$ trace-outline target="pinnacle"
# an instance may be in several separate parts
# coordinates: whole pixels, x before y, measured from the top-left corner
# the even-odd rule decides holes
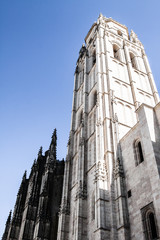
[[[41,146],[38,153],[38,156],[42,156],[43,149],[42,146]]]
[[[56,136],[57,139],[57,132],[56,128],[55,128],[52,135],[52,139]]]
[[[22,178],[24,180],[25,180],[27,176],[27,172],[26,169]]]
[[[6,224],[11,222],[12,209],[11,211],[10,209],[9,215],[7,219],[7,220]]]

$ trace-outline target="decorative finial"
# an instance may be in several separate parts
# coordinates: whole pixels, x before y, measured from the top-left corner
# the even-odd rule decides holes
[[[56,128],[55,128],[52,135],[52,138],[49,150],[50,150],[50,152],[56,160],[57,143],[57,132]]]
[[[52,135],[52,142],[56,143],[57,139],[57,132],[56,128],[55,128]]]
[[[27,172],[26,169],[22,178],[23,181],[26,180],[27,174]]]
[[[38,153],[38,157],[41,156],[42,156],[43,149],[42,146],[41,146]]]
[[[10,210],[6,223],[6,225],[10,224],[11,220],[12,212],[12,210]]]
[[[7,224],[9,224],[11,222],[12,210],[10,210],[9,215],[7,219],[6,225]]]

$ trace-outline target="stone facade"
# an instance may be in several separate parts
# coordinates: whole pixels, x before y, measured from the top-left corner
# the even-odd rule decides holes
[[[130,36],[127,27],[111,19],[100,15],[96,23],[93,24],[85,39],[85,43],[80,50],[75,73],[74,89],[73,100],[70,137],[68,145],[68,152],[66,161],[62,199],[57,240],[80,240],[133,239],[137,240],[142,239],[158,239],[159,235],[160,222],[159,205],[160,198],[159,179],[159,160],[160,156],[159,143],[159,123],[160,118],[159,111],[159,98],[152,74],[144,48],[137,36],[132,30]]]
[[[23,177],[21,185],[17,195],[17,198],[12,218],[10,213],[7,221],[5,231],[3,235],[2,240],[11,240],[15,239],[20,240],[31,240],[33,239],[38,240],[42,240],[57,239],[58,215],[60,206],[62,191],[63,180],[64,170],[64,161],[58,161],[56,158],[56,148],[57,142],[56,129],[53,134],[51,143],[48,151],[46,151],[44,157],[42,154],[42,148],[40,148],[37,160],[34,161],[29,178],[28,180],[26,177],[26,171]]]
[[[158,239],[159,233],[158,235],[160,224],[160,180],[159,176],[160,154],[160,119],[159,115],[160,107],[160,102],[154,108],[145,104],[140,105],[137,111],[139,121],[137,123],[120,141],[122,153],[123,164],[126,180],[126,190],[131,192],[129,197],[128,195],[128,205],[130,224],[131,239]],[[154,215],[156,226],[157,237],[152,238],[151,231],[148,230],[149,227],[147,223],[145,223],[146,219],[145,215],[147,210],[151,210]],[[137,140],[141,142],[143,158],[143,161],[139,161],[139,157],[135,151],[136,149],[136,144],[135,144]]]

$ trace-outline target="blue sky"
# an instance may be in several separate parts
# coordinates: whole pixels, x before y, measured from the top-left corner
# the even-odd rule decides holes
[[[53,129],[57,127],[58,137],[58,158],[61,159],[66,155],[70,123],[74,74],[75,66],[79,50],[90,27],[97,20],[99,13],[112,18],[127,26],[129,30],[134,29],[145,48],[158,89],[160,93],[160,73],[159,68],[160,44],[160,13],[159,15],[160,4],[160,0],[134,0],[136,1],[114,0],[110,1],[104,0],[83,0],[79,1],[75,0],[60,1],[50,0],[0,0],[0,114],[1,118],[0,131],[0,154],[1,158],[0,189],[1,194],[0,203],[0,236],[2,235],[7,217],[9,212],[14,206],[18,189],[25,169],[29,172],[32,164],[37,155],[41,144],[45,152],[49,146]]]

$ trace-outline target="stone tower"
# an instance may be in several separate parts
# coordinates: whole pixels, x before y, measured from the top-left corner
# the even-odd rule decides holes
[[[79,240],[134,239],[138,240],[147,239],[158,239],[160,228],[160,182],[159,178],[160,160],[160,109],[159,98],[152,74],[144,48],[137,36],[132,30],[130,36],[127,27],[111,19],[100,15],[96,23],[93,24],[85,39],[85,43],[80,50],[75,72],[73,100],[70,135],[68,145],[68,151],[66,159],[63,190],[58,230],[58,240]]]

